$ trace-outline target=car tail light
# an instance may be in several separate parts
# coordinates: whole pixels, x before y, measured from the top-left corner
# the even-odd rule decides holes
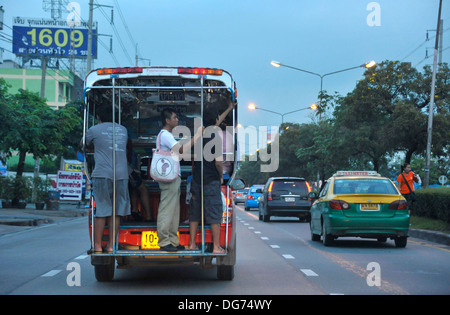
[[[221,75],[223,74],[223,70],[219,69],[203,68],[178,68],[178,74],[187,74],[206,75]]]
[[[254,197],[252,196],[248,196],[247,199],[254,199]]]
[[[272,197],[272,190],[273,184],[274,182],[272,181],[269,186],[268,191],[268,200],[273,200]]]
[[[224,210],[221,222],[222,227],[223,226],[227,224],[228,222],[228,225],[231,225],[232,219],[233,210],[230,210],[229,208],[228,213],[228,219],[227,216],[227,212],[225,211]]]
[[[126,68],[106,68],[98,69],[97,72],[98,75],[117,74],[137,73],[142,73],[143,71],[144,70],[140,67],[128,67]]]
[[[403,200],[397,200],[389,204],[388,208],[392,210],[407,210],[407,202]]]
[[[342,200],[331,200],[330,199],[329,204],[332,209],[339,210],[348,210],[350,207],[349,203],[346,202]]]
[[[231,198],[227,198],[227,197],[228,196],[224,195],[226,205],[228,206],[226,207],[230,207],[231,205]]]

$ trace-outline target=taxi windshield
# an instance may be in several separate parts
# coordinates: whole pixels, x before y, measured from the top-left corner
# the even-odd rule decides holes
[[[397,195],[398,193],[392,183],[388,179],[384,179],[353,178],[349,179],[336,179],[334,183],[334,194],[378,194]]]

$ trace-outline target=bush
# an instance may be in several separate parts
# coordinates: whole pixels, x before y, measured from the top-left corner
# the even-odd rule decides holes
[[[419,216],[426,217],[434,219],[439,219],[444,221],[450,223],[450,188],[442,187],[444,188],[434,188],[420,189],[415,191],[416,195],[416,201],[413,205],[412,214]]]
[[[7,201],[11,201],[13,197],[13,180],[15,180],[11,177],[2,177],[4,176],[0,177],[0,198],[5,200]]]
[[[36,202],[42,202],[48,199],[48,196],[49,188],[53,186],[51,186],[51,180],[49,179],[44,179],[40,177],[37,177],[33,178],[33,184],[36,188]]]

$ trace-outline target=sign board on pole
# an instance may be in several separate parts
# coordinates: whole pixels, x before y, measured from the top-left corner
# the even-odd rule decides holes
[[[60,201],[69,200],[73,200],[80,201],[82,198],[83,174],[82,172],[72,171],[58,171],[57,178],[57,188],[60,192]]]
[[[443,186],[448,180],[448,179],[445,175],[441,175],[439,178],[439,184],[440,182]]]
[[[14,54],[21,55],[43,55],[56,57],[77,58],[87,58],[88,36],[88,27],[87,22],[82,22],[80,26],[70,27],[65,20],[57,20],[42,18],[34,18],[14,17],[13,22],[13,45],[12,50]],[[95,27],[92,32],[92,57],[97,59],[97,30]]]

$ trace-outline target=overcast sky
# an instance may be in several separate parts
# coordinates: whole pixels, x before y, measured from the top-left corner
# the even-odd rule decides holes
[[[119,65],[103,46],[99,45],[98,58],[94,63],[94,68],[113,66],[133,66],[135,61],[135,43],[138,43],[139,58],[150,59],[153,66],[200,66],[222,68],[230,71],[237,82],[240,121],[244,126],[279,125],[282,121],[280,116],[262,111],[249,111],[247,107],[249,103],[268,110],[284,113],[309,106],[317,101],[317,95],[320,89],[320,79],[316,76],[284,67],[276,68],[270,65],[271,60],[320,74],[332,72],[360,65],[370,61],[398,60],[410,62],[421,70],[423,66],[433,62],[433,51],[439,0],[187,0],[94,0],[100,4],[114,6],[115,30],[104,15],[109,18],[112,8],[94,9],[94,20],[99,23],[98,33],[114,35],[114,55]],[[4,23],[12,28],[13,16],[51,18],[51,13],[43,11],[43,0],[7,0],[0,2],[4,10]],[[344,95],[352,90],[364,72],[362,68],[324,77],[324,89],[330,92],[336,91]],[[442,17],[444,21],[443,49],[443,62],[449,62],[450,52],[450,2],[443,1]],[[302,123],[310,121],[306,110],[285,116],[285,121]],[[3,59],[15,59],[10,42],[0,41],[0,46],[6,49]],[[79,1],[82,19],[88,21],[88,0]],[[123,53],[116,31],[128,53]],[[2,33],[12,35],[11,29],[5,27]],[[105,45],[109,47],[109,38],[101,37]],[[62,16],[65,20],[69,12],[63,10]],[[148,65],[148,60],[142,60],[139,65]],[[427,29],[431,40],[425,42]],[[424,60],[427,48],[430,58]],[[122,22],[121,13],[126,22]]]

